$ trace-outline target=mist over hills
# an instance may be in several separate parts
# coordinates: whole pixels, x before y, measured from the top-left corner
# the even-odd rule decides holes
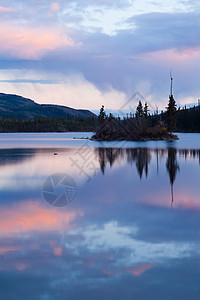
[[[38,116],[44,117],[55,118],[71,118],[75,119],[80,118],[90,118],[97,116],[89,110],[79,109],[75,109],[65,106],[56,105],[50,104],[39,104],[30,99],[18,95],[10,94],[0,93],[0,118],[6,118],[27,119],[31,119]]]

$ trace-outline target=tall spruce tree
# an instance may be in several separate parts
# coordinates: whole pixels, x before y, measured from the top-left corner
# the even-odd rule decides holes
[[[172,131],[176,129],[176,110],[177,112],[176,105],[176,101],[174,100],[173,93],[173,80],[172,73],[171,71],[170,76],[171,80],[170,93],[168,105],[166,108],[167,109],[166,116],[167,126],[170,133],[172,136]]]
[[[143,106],[141,101],[140,100],[136,109],[136,115],[135,113],[136,117],[136,118],[141,117],[143,117],[144,113]]]
[[[104,105],[103,104],[100,110],[100,112],[98,118],[99,121],[102,122],[106,119],[106,114],[104,109]]]
[[[145,102],[144,111],[144,117],[147,118],[148,116],[148,111],[149,111],[147,102]]]
[[[177,111],[176,107],[176,103],[172,94],[171,96],[170,94],[168,106],[165,108],[167,109],[166,116],[167,126],[170,133],[172,134],[172,131],[175,130],[176,130],[176,111]]]

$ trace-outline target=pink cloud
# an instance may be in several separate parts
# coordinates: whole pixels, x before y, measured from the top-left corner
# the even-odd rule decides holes
[[[50,241],[50,245],[53,250],[54,255],[57,256],[61,256],[62,255],[63,251],[62,247],[58,246],[56,242],[57,241]]]
[[[7,7],[0,6],[0,12],[15,12],[18,10],[16,9],[15,9]]]
[[[29,266],[25,263],[21,262],[17,262],[15,265],[16,269],[20,271],[23,271],[27,269],[28,267]]]
[[[51,4],[50,12],[51,11],[52,12],[56,12],[60,10],[60,4],[57,2],[55,2]]]
[[[60,247],[55,247],[54,246],[53,251],[56,256],[61,256],[63,252],[63,249]]]
[[[9,252],[12,252],[21,250],[21,247],[17,246],[2,246],[4,247],[0,247],[0,255],[3,255]]]
[[[176,190],[175,186],[174,189],[174,200],[173,205],[171,202],[172,198],[171,197],[170,188],[168,192],[169,193],[162,193],[162,195],[160,195],[158,191],[157,195],[156,193],[151,193],[151,195],[144,198],[140,199],[140,202],[142,202],[148,205],[162,207],[166,207],[170,208],[171,206],[172,205],[174,209],[175,208],[182,209],[192,209],[199,210],[199,195],[192,194],[187,191],[182,191]]]
[[[196,46],[179,49],[173,48],[150,52],[143,54],[141,54],[138,56],[148,62],[149,61],[163,62],[166,64],[172,63],[176,65],[186,63],[184,64],[190,63],[192,59],[193,60],[200,59],[200,45]]]
[[[103,271],[101,272],[109,276],[111,276],[116,275],[120,272],[114,271],[109,270],[105,269],[100,270]]]
[[[155,266],[151,264],[143,264],[132,268],[128,268],[127,267],[126,272],[138,277],[143,273],[149,269],[153,268]]]
[[[50,9],[48,13],[48,16],[51,17],[55,14],[54,13],[58,12],[60,9],[60,4],[57,2],[53,2],[50,7]]]
[[[40,202],[32,201],[28,201],[24,203],[23,202],[16,206],[6,207],[0,207],[0,220],[1,218],[0,227],[0,236],[11,236],[20,233],[28,233],[36,231],[39,232],[56,231],[64,229],[69,229],[72,227],[71,222],[75,219],[77,215],[83,215],[82,211],[67,211],[60,212],[56,210],[45,209],[41,206]],[[3,249],[0,250],[3,254]]]
[[[25,262],[17,260],[14,260],[14,262],[12,261],[9,263],[5,263],[0,265],[0,270],[10,270],[15,269],[19,271],[23,271],[30,267],[29,264],[28,264]]]
[[[38,59],[45,55],[48,52],[64,48],[72,48],[80,46],[82,44],[76,44],[73,40],[69,35],[69,31],[65,29],[57,28],[35,28],[0,24],[0,53],[24,59]]]
[[[133,275],[138,277],[142,275],[145,272],[150,269],[154,267],[156,265],[150,264],[145,263],[147,264],[136,265],[138,266],[128,268],[126,267],[123,268],[123,271],[124,269],[126,273],[129,273]],[[101,269],[101,272],[109,276],[117,275],[121,273],[121,271],[114,270],[114,271],[106,269]]]

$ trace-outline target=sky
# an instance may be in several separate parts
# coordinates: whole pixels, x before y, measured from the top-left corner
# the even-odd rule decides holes
[[[170,88],[170,73],[172,69],[174,80],[174,96],[178,105],[192,103],[196,103],[200,97],[200,43],[199,39],[200,29],[200,3],[196,0],[154,0],[150,1],[128,0],[81,0],[77,1],[65,0],[54,1],[46,0],[0,0],[0,92],[16,94],[33,99],[39,103],[48,103],[64,105],[76,108],[83,108],[98,111],[102,104],[109,111],[120,111],[131,97],[128,107],[132,109],[136,106],[139,98],[148,102],[151,108],[164,109],[167,105]]]

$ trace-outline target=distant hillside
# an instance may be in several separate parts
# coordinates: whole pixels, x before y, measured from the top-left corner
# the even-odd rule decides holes
[[[29,99],[16,95],[0,93],[0,118],[11,118],[24,119],[26,118],[31,119],[38,116],[44,117],[55,118],[61,118],[59,117],[68,118],[89,118],[97,116],[88,110],[74,109],[69,107],[57,105],[43,104],[39,104]]]

